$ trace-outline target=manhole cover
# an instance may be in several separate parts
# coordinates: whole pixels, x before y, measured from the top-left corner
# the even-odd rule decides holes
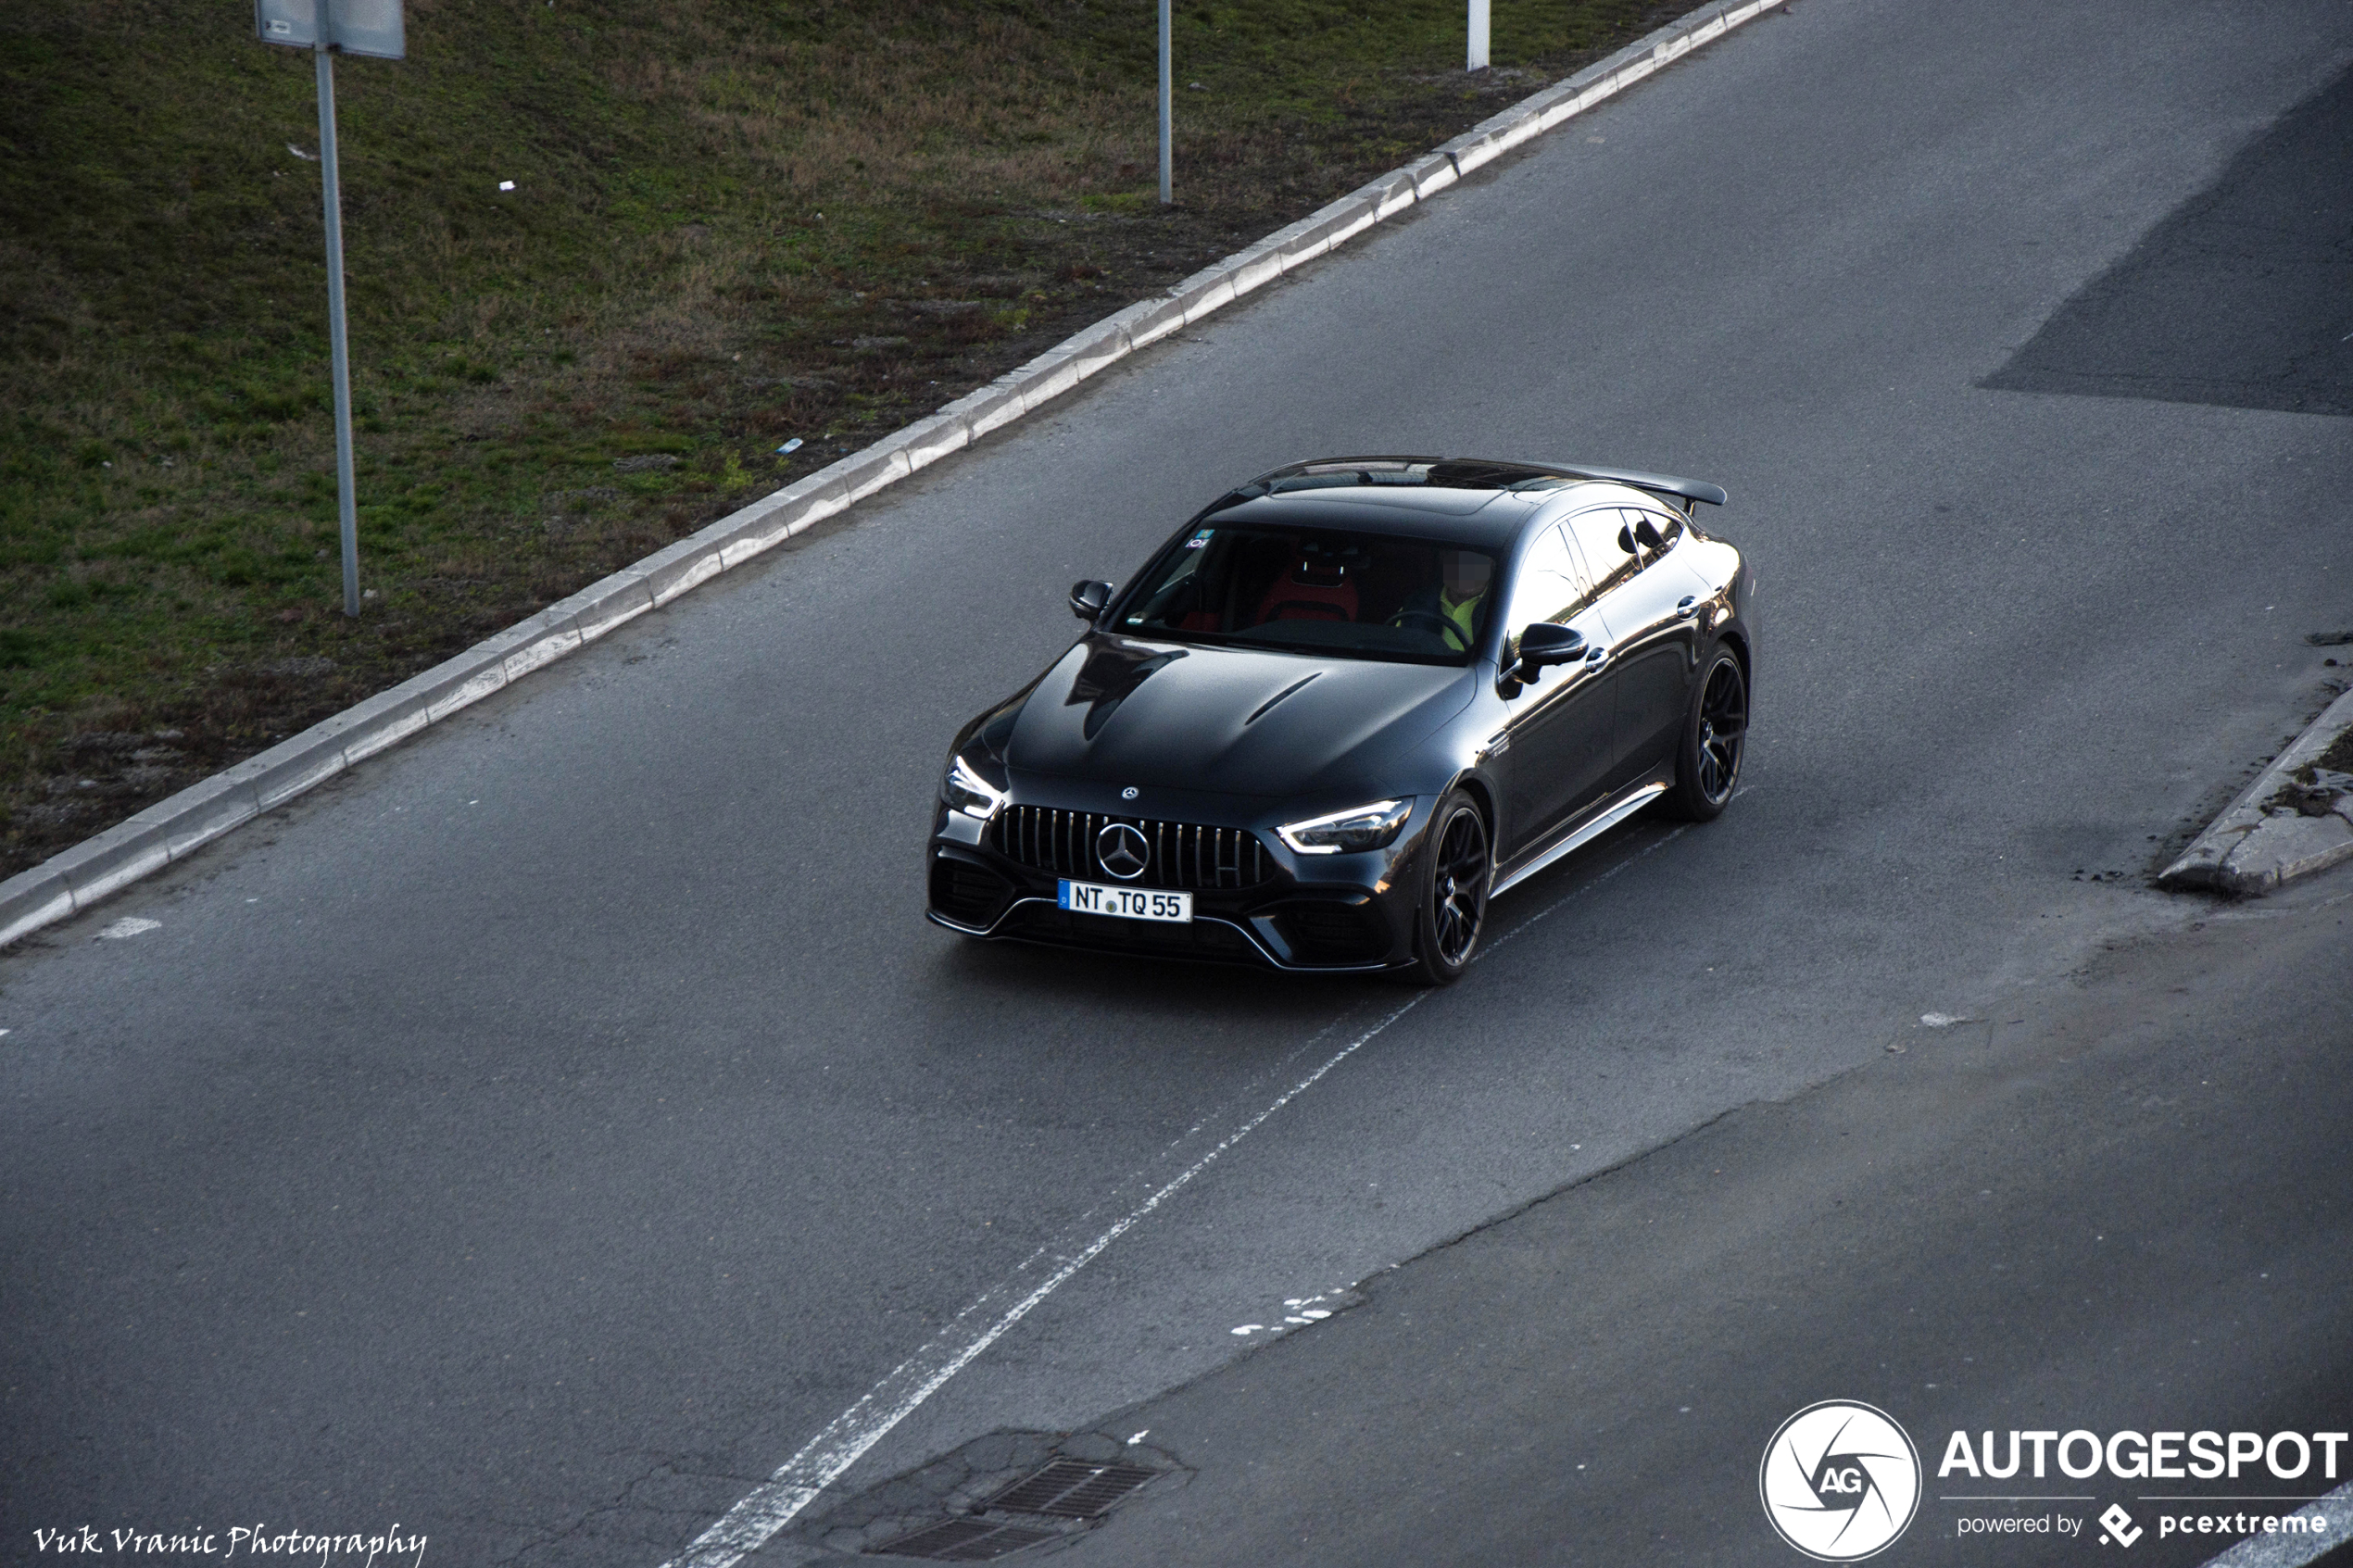
[[[1096,1518],[1130,1493],[1155,1477],[1156,1472],[1130,1465],[1088,1463],[1079,1460],[1057,1460],[989,1499],[988,1506],[994,1510],[1080,1520]]]
[[[1014,1524],[969,1520],[952,1520],[932,1525],[869,1549],[866,1555],[884,1555],[942,1562],[969,1562],[992,1561],[1054,1537],[1058,1532]]]

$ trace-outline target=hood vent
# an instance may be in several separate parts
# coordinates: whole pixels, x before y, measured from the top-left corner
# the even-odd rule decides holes
[[[1274,695],[1252,712],[1244,721],[1245,726],[1254,722],[1284,700],[1318,678],[1323,672],[1318,671],[1298,681]]]

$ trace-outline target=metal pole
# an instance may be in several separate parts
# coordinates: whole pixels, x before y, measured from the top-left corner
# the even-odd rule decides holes
[[[336,138],[332,55],[322,44],[315,52],[326,241],[345,613],[355,618],[359,612],[353,447],[351,430],[343,245],[340,224],[339,169]]]
[[[1474,71],[1487,69],[1490,63],[1490,0],[1469,0],[1468,18],[1467,69]]]
[[[1173,86],[1171,0],[1159,0],[1158,10],[1159,34],[1159,150],[1160,200],[1163,205],[1173,204],[1173,120],[1172,105]]]

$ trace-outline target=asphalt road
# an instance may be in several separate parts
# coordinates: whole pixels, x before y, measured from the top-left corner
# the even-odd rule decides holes
[[[1926,1466],[1924,1496],[1888,1563],[2081,1563],[2098,1547],[2108,1507],[2125,1509],[2133,1563],[2191,1568],[2231,1540],[2167,1529],[2165,1519],[2294,1513],[2302,1501],[2156,1501],[2151,1499],[2314,1498],[2353,1480],[2353,1451],[2289,1482],[2263,1472],[2206,1481],[1938,1474],[1956,1431],[1981,1453],[1984,1431],[2092,1432],[2345,1430],[2353,1388],[2353,1189],[2344,1178],[2353,1105],[2353,877],[2332,877],[2273,902],[2103,950],[2070,983],[2002,997],[1974,1022],[1899,1032],[1881,1058],[1792,1100],[1746,1106],[1674,1143],[1365,1284],[1361,1305],[1104,1424],[1146,1442],[1188,1478],[1153,1484],[1063,1560],[1082,1568],[1238,1564],[1791,1564],[1803,1562],[1769,1530],[1757,1499],[1758,1463],[1780,1422],[1818,1399],[1866,1399],[1904,1424]],[[1998,1537],[1979,1532],[2013,1517],[2042,1526]]]
[[[2206,909],[2149,891],[2145,875],[2322,698],[2317,628],[2353,624],[2346,421],[2319,412],[1995,385],[2019,352],[2190,203],[2213,199],[2271,128],[2353,65],[2353,12],[2323,0],[1917,6],[1895,0],[1800,0],[1397,227],[1101,379],[1060,409],[867,504],[851,522],[690,596],[97,912],[0,959],[1,1543],[54,1527],[411,1529],[441,1562],[658,1564],[1038,1250],[1091,1237],[1353,1041],[1363,1044],[1118,1240],[884,1438],[842,1481],[845,1494],[997,1429],[1080,1426],[1226,1365],[1280,1302],[1362,1279],[1750,1103],[1788,1099],[1873,1061],[1926,1010],[1969,1016],[2069,979],[2104,943],[2179,930]],[[1731,489],[1717,526],[1759,562],[1764,628],[1747,793],[1718,824],[1680,833],[1641,820],[1498,904],[1498,941],[1471,976],[1365,1036],[1412,993],[966,945],[920,922],[919,841],[949,734],[1067,645],[1066,583],[1126,571],[1189,510],[1237,478],[1305,454],[1383,448],[1561,457],[1694,474]],[[2329,385],[2335,295],[2307,290],[2298,386]],[[2216,1187],[2175,1216],[2190,1231],[2238,1225],[2268,1191]],[[2270,289],[2258,253],[2208,279],[2240,305]],[[2138,360],[2164,359],[2165,311],[2138,311]],[[2148,1315],[2129,1292],[2101,1298],[2120,1333]],[[2061,344],[2037,372],[2108,374]]]

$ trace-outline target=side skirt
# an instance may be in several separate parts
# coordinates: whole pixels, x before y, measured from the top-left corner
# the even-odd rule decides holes
[[[1503,879],[1490,890],[1489,897],[1498,896],[1529,878],[1605,833],[1667,791],[1666,783],[1654,782],[1636,788],[1569,834]]]

